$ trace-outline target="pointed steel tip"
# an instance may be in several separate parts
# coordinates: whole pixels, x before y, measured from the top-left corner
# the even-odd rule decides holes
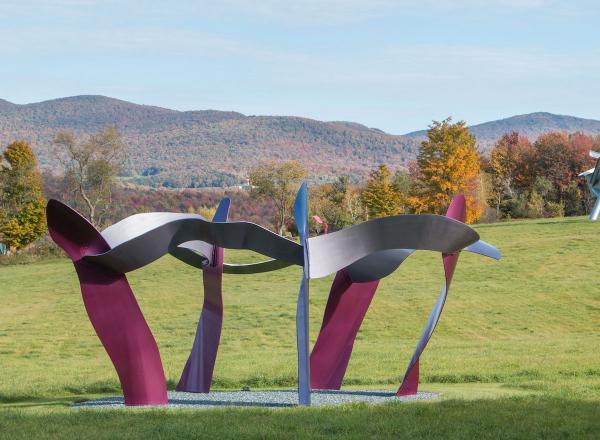
[[[475,253],[497,260],[501,260],[502,256],[500,251],[497,248],[482,240],[478,240],[478,241],[464,248],[463,250],[468,252]]]

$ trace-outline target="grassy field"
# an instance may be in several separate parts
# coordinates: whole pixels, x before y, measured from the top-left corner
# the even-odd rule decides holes
[[[441,322],[421,361],[422,390],[442,392],[441,399],[434,402],[375,406],[353,405],[337,408],[179,410],[89,411],[70,409],[71,402],[120,393],[113,369],[86,316],[73,267],[67,260],[52,260],[28,265],[0,267],[0,438],[60,437],[131,438],[143,437],[178,438],[183,436],[235,438],[248,437],[396,438],[404,435],[416,438],[600,438],[600,276],[598,266],[600,247],[600,226],[581,218],[510,222],[476,227],[483,239],[500,247],[504,258],[499,262],[465,253],[461,257]],[[300,270],[291,268],[268,274],[225,276],[225,321],[215,373],[215,388],[278,388],[295,386],[295,306]],[[357,340],[346,378],[346,387],[396,389],[429,311],[441,288],[443,278],[440,255],[424,252],[411,258],[396,273],[382,281]],[[170,387],[176,383],[190,350],[202,301],[201,274],[167,256],[128,277],[159,345]],[[311,283],[311,335],[314,343],[331,280],[327,278]],[[252,261],[256,255],[228,252],[227,261]]]

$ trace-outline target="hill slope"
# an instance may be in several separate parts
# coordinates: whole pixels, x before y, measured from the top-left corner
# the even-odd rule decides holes
[[[0,268],[0,359],[3,375],[0,384],[0,426],[6,438],[83,438],[140,438],[131,429],[152,426],[145,437],[183,438],[197,436],[208,427],[221,427],[210,438],[270,437],[322,437],[326,431],[328,438],[396,438],[429,439],[434,438],[523,439],[596,438],[600,428],[597,408],[600,403],[600,297],[598,293],[597,251],[600,247],[599,225],[580,218],[506,222],[475,226],[481,238],[501,248],[503,259],[496,262],[468,252],[461,256],[441,321],[420,361],[421,391],[440,391],[442,399],[425,404],[369,405],[304,409],[283,408],[267,413],[265,407],[211,411],[76,411],[68,405],[74,401],[121,394],[118,378],[85,313],[77,278],[70,261],[63,259]],[[290,388],[296,385],[295,309],[300,270],[291,266],[278,272],[224,276],[224,324],[214,377],[215,388]],[[411,256],[396,273],[382,280],[356,340],[343,390],[356,386],[395,391],[436,298],[444,275],[438,253],[422,252]],[[198,271],[170,257],[166,257],[127,276],[160,349],[167,379],[175,387],[190,351],[202,301],[202,282]],[[312,344],[319,330],[332,277],[311,281],[310,326]],[[248,262],[262,259],[255,254],[225,251],[227,262]],[[420,434],[411,435],[412,426],[423,426]],[[272,422],[279,428],[276,435],[267,430]],[[273,422],[280,413],[284,419]]]
[[[43,169],[61,167],[52,140],[59,129],[73,130],[77,136],[85,137],[108,126],[117,126],[130,148],[130,159],[125,167],[133,182],[155,186],[193,187],[206,186],[229,186],[244,181],[248,170],[265,160],[274,159],[278,160],[297,159],[306,166],[315,180],[331,179],[334,175],[349,174],[363,179],[373,167],[384,162],[393,167],[404,166],[415,157],[426,131],[413,132],[403,136],[392,135],[357,123],[342,121],[324,122],[306,118],[289,116],[247,116],[240,113],[210,110],[200,111],[180,111],[132,103],[102,96],[76,96],[30,104],[18,105],[0,99],[0,145],[4,146],[15,139],[25,139],[33,145]],[[532,138],[551,130],[582,131],[593,134],[600,134],[600,121],[542,113],[533,113],[485,123],[471,127],[482,149],[486,151],[504,132],[516,130]]]
[[[600,121],[563,115],[558,115],[545,112],[538,112],[529,114],[520,115],[498,120],[470,126],[470,129],[477,139],[479,147],[486,152],[494,143],[498,139],[506,132],[517,131],[531,140],[535,140],[540,135],[552,131],[583,132],[594,135],[600,134]],[[425,138],[426,134],[426,129],[408,134],[405,136],[419,141]]]
[[[43,167],[59,166],[52,140],[58,129],[69,129],[81,136],[88,135],[107,126],[116,126],[130,146],[130,173],[147,176],[138,178],[141,182],[155,185],[184,186],[215,186],[235,184],[244,178],[248,169],[267,159],[296,159],[302,162],[316,179],[344,173],[363,176],[376,164],[383,162],[396,166],[404,165],[417,151],[417,143],[401,136],[395,136],[357,124],[341,122],[323,122],[300,117],[248,116],[235,112],[207,111],[178,111],[150,106],[140,105],[101,96],[78,96],[32,104],[18,105],[0,101],[0,144],[4,145],[15,139],[26,139],[32,143]]]

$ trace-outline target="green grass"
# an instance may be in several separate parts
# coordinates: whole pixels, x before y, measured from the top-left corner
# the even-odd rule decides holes
[[[501,438],[597,438],[600,434],[600,281],[597,256],[600,249],[600,226],[580,218],[510,222],[476,227],[483,239],[500,247],[504,258],[499,262],[466,253],[462,254],[440,324],[421,360],[421,389],[442,392],[442,398],[437,402],[375,406],[351,405],[339,408],[239,409],[200,411],[181,410],[83,411],[68,408],[73,401],[120,393],[114,369],[95,335],[84,310],[74,269],[67,260],[51,260],[28,265],[0,266],[0,437],[12,438],[93,436],[98,438],[137,437],[179,438],[186,435],[229,438],[250,437],[324,437]],[[266,274],[225,276],[225,320],[215,374],[215,388],[259,388],[295,386],[295,304],[300,275],[299,267]],[[345,386],[396,389],[429,311],[441,288],[443,276],[440,255],[424,252],[411,258],[395,273],[382,281],[357,339],[346,378]],[[167,257],[129,276],[130,282],[158,343],[170,386],[176,383],[190,350],[202,301],[201,273]],[[311,335],[314,343],[331,281],[331,277],[311,282]],[[244,252],[227,252],[228,261],[249,261],[261,258]]]

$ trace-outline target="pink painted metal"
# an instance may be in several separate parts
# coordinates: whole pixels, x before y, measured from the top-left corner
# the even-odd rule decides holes
[[[204,302],[192,350],[187,361],[176,389],[178,391],[201,393],[208,393],[211,387],[214,368],[219,345],[223,319],[223,298],[222,285],[224,254],[224,249],[214,245],[212,265],[203,268]],[[217,222],[226,222],[229,208],[229,199],[224,199],[221,203],[213,220]]]
[[[47,205],[47,218],[50,235],[53,239],[69,256],[72,260],[80,281],[83,301],[90,320],[99,338],[115,367],[122,387],[126,405],[167,405],[167,391],[165,378],[158,347],[133,294],[125,276],[83,260],[84,256],[104,252],[111,249],[97,230],[83,217],[67,206],[52,199]]]
[[[445,275],[445,286],[432,311],[405,374],[402,382],[397,392],[398,396],[414,395],[418,393],[419,375],[419,359],[433,333],[441,315],[460,253],[458,252],[453,254],[445,254],[442,256]],[[445,216],[464,222],[466,218],[466,202],[463,194],[459,194],[453,198]]]
[[[191,353],[187,361],[176,389],[178,391],[201,393],[208,393],[211,387],[213,372],[220,340],[223,318],[222,276],[223,272],[223,248],[215,247],[215,254],[212,267],[203,268],[204,301],[196,335]]]
[[[327,234],[328,232],[328,224],[324,221],[322,220],[320,216],[316,215],[314,215],[313,218],[317,223],[325,225],[324,226],[324,233]]]
[[[355,283],[344,269],[337,273],[332,285],[325,311],[321,329],[310,356],[311,388],[318,389],[340,389],[349,361],[356,336],[378,286],[379,280],[362,283]]]

